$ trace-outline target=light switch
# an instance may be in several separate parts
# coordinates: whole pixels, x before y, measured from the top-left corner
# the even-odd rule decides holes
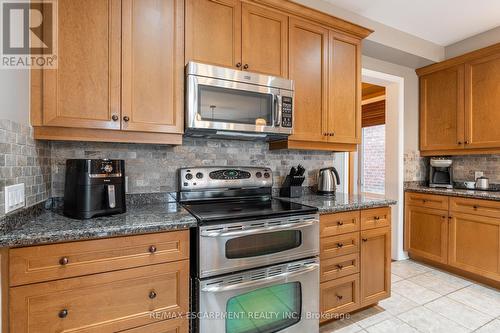
[[[477,178],[481,177],[485,174],[481,171],[475,171],[475,180],[477,180]]]
[[[21,208],[25,206],[25,183],[20,183],[22,184],[18,184],[10,186],[6,186],[4,191],[5,195],[5,213],[8,213],[14,210]]]

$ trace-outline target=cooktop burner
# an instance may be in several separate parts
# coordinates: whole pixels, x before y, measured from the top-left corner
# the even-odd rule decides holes
[[[185,208],[202,223],[218,222],[218,223],[230,220],[251,220],[255,219],[285,216],[313,213],[317,213],[317,208],[295,203],[267,197],[267,198],[230,199],[215,201],[208,201],[186,202],[182,204]]]

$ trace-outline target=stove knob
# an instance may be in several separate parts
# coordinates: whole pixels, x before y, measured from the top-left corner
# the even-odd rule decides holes
[[[256,175],[257,178],[261,178],[262,177],[262,173],[261,172],[257,172]]]
[[[196,174],[196,178],[198,179],[202,179],[204,175],[202,174],[204,173],[199,172]]]
[[[264,177],[267,178],[271,177],[270,176],[270,174],[266,172],[265,174],[264,172]]]
[[[191,180],[193,177],[193,175],[189,173],[188,174],[187,173],[185,177],[187,180]]]

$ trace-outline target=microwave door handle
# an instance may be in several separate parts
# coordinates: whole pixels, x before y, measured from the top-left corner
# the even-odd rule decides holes
[[[225,286],[208,286],[201,289],[201,291],[206,292],[222,292],[234,290],[245,289],[250,287],[254,287],[268,284],[278,280],[288,279],[295,276],[305,274],[315,270],[319,269],[319,263],[311,263],[303,266],[305,267],[291,272],[287,272],[273,276],[263,278],[258,280],[239,283],[237,284]]]
[[[281,126],[282,110],[282,96],[278,94],[276,95],[275,96],[275,111],[274,127],[279,127]]]

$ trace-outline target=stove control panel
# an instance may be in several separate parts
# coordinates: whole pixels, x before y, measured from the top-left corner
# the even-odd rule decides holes
[[[230,189],[260,187],[272,187],[273,183],[272,176],[272,172],[270,168],[260,167],[225,167],[203,167],[183,168],[179,169],[179,191],[190,191],[227,188]]]

